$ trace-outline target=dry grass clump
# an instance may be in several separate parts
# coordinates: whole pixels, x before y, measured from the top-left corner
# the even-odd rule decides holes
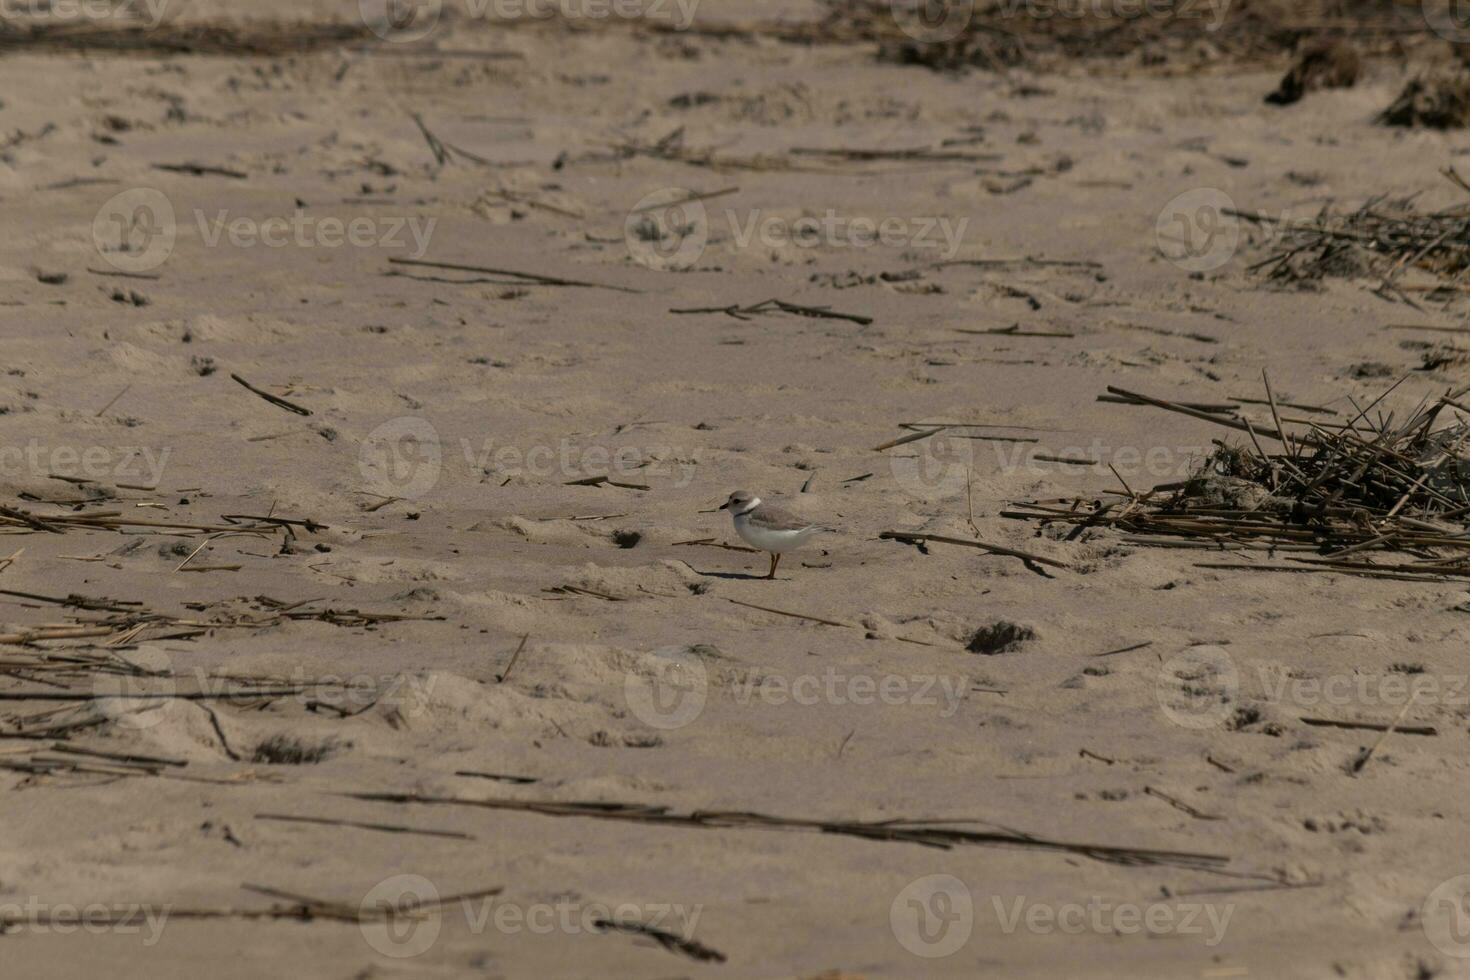
[[[1342,213],[1326,207],[1311,220],[1276,218],[1261,213],[1232,212],[1236,217],[1275,229],[1270,255],[1250,268],[1264,271],[1272,279],[1288,282],[1308,282],[1329,278],[1381,278],[1380,290],[1403,299],[1403,292],[1395,285],[1400,276],[1412,269],[1429,273],[1440,281],[1427,289],[1454,291],[1470,270],[1470,204],[1459,204],[1433,211],[1420,210],[1415,195],[1393,198],[1380,194],[1352,211]],[[1443,174],[1461,190],[1470,191],[1470,186],[1451,167]]]
[[[1361,59],[1355,47],[1348,42],[1333,38],[1316,40],[1304,46],[1293,65],[1283,78],[1277,90],[1266,97],[1268,104],[1287,105],[1297,102],[1307,93],[1323,89],[1355,86],[1362,71]]]
[[[1378,122],[1392,126],[1443,129],[1461,128],[1470,123],[1470,73],[1463,70],[1440,70],[1420,75],[1410,80],[1395,101],[1379,115]]]
[[[1300,91],[1353,83],[1358,73],[1358,53],[1337,41],[1346,37],[1376,53],[1403,54],[1407,39],[1427,35],[1417,9],[1388,0],[1240,0],[1216,4],[1179,0],[1172,3],[1112,4],[1075,0],[977,0],[966,18],[967,3],[957,0],[947,8],[919,0],[828,0],[824,32],[879,41],[882,60],[925,65],[942,71],[973,67],[993,69],[1047,60],[1099,58],[1130,61],[1140,67],[1184,70],[1217,60],[1270,60],[1292,50],[1318,54],[1308,60]],[[940,25],[927,40],[926,25]],[[965,24],[957,33],[944,25]]]
[[[342,746],[337,739],[331,738],[320,741],[311,741],[290,735],[274,735],[259,743],[253,750],[251,761],[258,764],[283,765],[296,765],[317,764],[337,753]]]
[[[1268,385],[1271,423],[1252,422],[1238,416],[1212,415],[1182,405],[1111,389],[1115,395],[1217,422],[1249,433],[1250,445],[1219,444],[1187,480],[1138,493],[1126,488],[1113,500],[1032,501],[1006,516],[1085,527],[1113,527],[1128,533],[1133,544],[1279,553],[1295,564],[1276,566],[1248,564],[1209,567],[1335,572],[1413,580],[1470,579],[1470,406],[1462,402],[1470,387],[1453,390],[1403,416],[1372,414],[1383,396],[1343,424],[1293,419],[1299,431],[1287,432]],[[1261,446],[1263,438],[1282,444],[1284,450],[1268,454]]]

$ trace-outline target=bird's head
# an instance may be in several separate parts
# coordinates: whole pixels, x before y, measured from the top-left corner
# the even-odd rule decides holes
[[[735,514],[745,514],[760,504],[760,498],[752,492],[743,490],[738,490],[731,493],[727,501],[718,508],[724,510],[728,509]]]

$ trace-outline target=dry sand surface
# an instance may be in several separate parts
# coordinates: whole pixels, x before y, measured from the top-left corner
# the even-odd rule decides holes
[[[1423,212],[1463,204],[1467,193],[1439,172],[1470,150],[1462,133],[1375,123],[1417,70],[1452,51],[1375,34],[1356,84],[1268,106],[1291,50],[1223,52],[1200,27],[1095,63],[1052,49],[939,71],[869,37],[797,37],[825,14],[818,4],[701,0],[693,30],[659,31],[618,16],[504,24],[450,0],[423,41],[364,37],[355,3],[179,3],[164,25],[236,25],[276,37],[260,51],[111,51],[42,33],[0,49],[0,828],[0,975],[7,977],[1418,977],[1470,975],[1465,579],[1285,572],[1301,552],[1148,547],[1124,530],[1010,518],[1015,500],[1108,499],[1186,478],[1221,441],[1255,449],[1207,416],[1270,422],[1262,369],[1285,417],[1342,424],[1403,377],[1372,418],[1467,384],[1467,358],[1453,334],[1387,328],[1461,323],[1466,304],[1414,255],[1392,273],[1270,278],[1271,224],[1238,220],[1225,209],[1298,216],[1412,194]],[[840,530],[784,560],[775,581],[715,508],[738,487]],[[1111,387],[1209,407],[1202,417],[1098,397]],[[1450,553],[1364,550],[1368,563],[1424,562]],[[983,541],[1000,549],[879,537],[884,531]],[[72,27],[59,7],[21,10],[25,23]],[[347,25],[337,40],[275,24]],[[736,21],[793,28],[717,32]]]

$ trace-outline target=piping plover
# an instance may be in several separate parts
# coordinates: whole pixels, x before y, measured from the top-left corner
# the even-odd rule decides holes
[[[738,490],[731,493],[728,500],[718,508],[731,510],[735,531],[740,538],[749,544],[771,554],[771,564],[767,579],[773,579],[782,553],[801,547],[810,538],[824,531],[833,531],[832,527],[813,524],[769,503],[750,491]]]

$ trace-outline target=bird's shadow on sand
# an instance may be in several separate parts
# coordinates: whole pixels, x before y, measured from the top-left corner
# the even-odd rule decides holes
[[[692,565],[687,566],[699,576],[733,580],[781,581],[779,577],[773,580],[767,579],[767,575],[742,572],[704,571],[697,568]]]

